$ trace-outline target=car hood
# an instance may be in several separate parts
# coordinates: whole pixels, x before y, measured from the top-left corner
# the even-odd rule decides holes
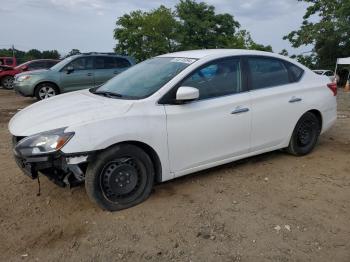
[[[108,118],[115,117],[125,114],[131,107],[134,101],[130,100],[115,99],[103,97],[90,93],[88,89],[61,95],[38,102],[20,111],[10,120],[9,129],[12,135],[19,136],[27,136],[59,128],[80,125]]]
[[[37,70],[29,71],[20,72],[22,73],[16,75],[17,77],[23,75],[35,75],[44,74],[50,72],[50,70],[46,69],[41,69]]]

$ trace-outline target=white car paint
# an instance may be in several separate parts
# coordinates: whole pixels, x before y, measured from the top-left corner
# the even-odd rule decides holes
[[[149,145],[158,155],[162,168],[162,181],[236,160],[288,146],[294,128],[299,118],[308,110],[318,110],[322,116],[322,132],[330,128],[336,119],[336,98],[327,87],[327,82],[302,65],[286,57],[271,53],[243,50],[197,50],[167,54],[159,57],[189,58],[198,59],[152,95],[144,99],[136,100],[113,99],[92,94],[88,90],[84,90],[62,95],[33,104],[15,115],[9,123],[9,130],[13,136],[28,136],[62,127],[67,127],[66,131],[74,131],[76,135],[60,150],[64,153],[75,153],[101,150],[118,143],[128,141],[137,141]],[[162,105],[157,102],[176,84],[195,69],[212,60],[225,57],[243,55],[260,55],[279,58],[295,64],[305,71],[301,80],[297,83],[252,91],[177,105]],[[234,111],[246,108],[250,110],[241,114],[230,114]],[[294,98],[301,99],[299,103],[289,103]]]

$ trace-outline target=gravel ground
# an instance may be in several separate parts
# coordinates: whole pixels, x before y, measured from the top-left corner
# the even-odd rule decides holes
[[[294,157],[282,152],[273,152],[222,166],[171,181],[157,186],[149,199],[140,205],[120,212],[111,213],[101,210],[89,202],[83,187],[64,189],[57,187],[45,178],[41,178],[42,196],[36,196],[38,188],[37,182],[25,177],[16,166],[11,154],[10,134],[7,129],[8,121],[17,110],[31,104],[34,100],[17,96],[11,91],[0,89],[0,261],[201,261],[350,261],[350,93],[340,93],[338,120],[335,126],[322,137],[313,153],[305,157]]]

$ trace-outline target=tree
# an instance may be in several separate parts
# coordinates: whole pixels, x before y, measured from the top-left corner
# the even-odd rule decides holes
[[[163,6],[149,12],[135,11],[118,18],[114,32],[114,37],[117,41],[115,51],[119,53],[134,56],[138,62],[150,57],[169,52],[194,49],[223,48],[239,48],[254,49],[268,51],[272,51],[271,46],[266,46],[255,43],[248,32],[244,30],[240,30],[240,25],[231,14],[215,14],[215,7],[202,2],[199,3],[192,0],[181,0],[176,6],[176,11],[174,12],[170,9]]]
[[[76,55],[81,53],[79,49],[72,49],[64,58],[70,57],[71,56]]]
[[[178,22],[175,20],[174,15],[171,10],[161,5],[159,8],[150,12],[134,11],[129,14],[126,14],[119,18],[116,23],[117,27],[114,31],[114,36],[118,41],[115,51],[122,54],[126,54],[135,57],[136,61],[141,61],[150,57],[160,54],[175,51],[178,45],[177,38],[177,34]]]
[[[60,59],[60,55],[57,50],[46,50],[42,52],[42,58],[47,59]]]
[[[181,49],[185,50],[190,49],[214,48],[235,47],[237,44],[237,38],[235,34],[240,25],[230,14],[215,14],[215,7],[202,2],[198,3],[192,0],[180,0],[180,3],[176,7],[176,12],[181,25],[180,29],[181,37]]]
[[[36,49],[33,49],[29,50],[27,53],[26,51],[25,58],[29,60],[38,59],[42,58],[42,54],[41,51],[40,51]]]
[[[314,52],[317,57],[317,66],[321,68],[330,69],[334,67],[337,58],[350,56],[350,0],[297,0],[309,3],[310,5],[307,9],[306,13],[303,18],[303,22],[299,30],[293,31],[283,38],[290,41],[293,47],[299,47],[305,45],[314,45]],[[315,17],[319,17],[318,22],[313,22]],[[307,57],[308,60],[313,60],[315,58]]]

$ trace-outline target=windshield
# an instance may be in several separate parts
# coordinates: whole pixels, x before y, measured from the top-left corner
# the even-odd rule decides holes
[[[132,67],[113,78],[96,90],[94,92],[107,92],[116,94],[120,97],[135,99],[139,99],[147,97],[151,95],[160,89],[164,85],[192,63],[196,61],[195,59],[166,57],[157,57],[145,61]]]
[[[54,70],[58,71],[59,70],[74,58],[74,56],[70,56],[72,57],[69,57],[59,62],[50,68],[50,70]]]
[[[24,66],[28,64],[30,62],[27,62],[23,63],[15,67],[15,69],[19,69]]]

